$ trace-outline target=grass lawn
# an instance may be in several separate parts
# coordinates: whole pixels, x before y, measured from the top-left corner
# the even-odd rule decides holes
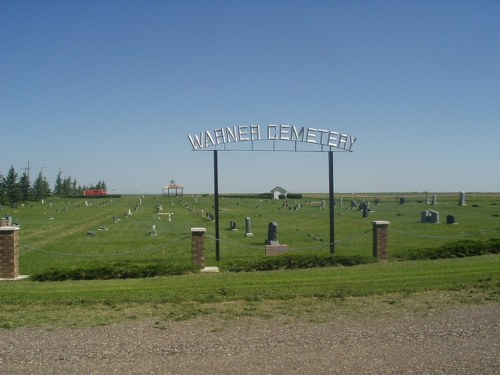
[[[500,255],[431,261],[390,262],[351,267],[336,267],[300,270],[245,273],[196,274],[156,278],[98,281],[73,281],[40,283],[29,281],[0,283],[0,321],[4,328],[28,325],[85,325],[103,324],[128,319],[130,314],[136,318],[155,317],[159,314],[164,319],[181,319],[209,314],[219,314],[221,307],[225,306],[236,315],[244,307],[252,309],[253,313],[245,310],[247,315],[278,314],[282,311],[294,311],[297,315],[352,298],[369,300],[383,295],[394,300],[399,300],[423,293],[454,293],[456,302],[477,302],[498,301],[500,288]],[[279,306],[279,311],[269,312],[270,306]]]
[[[473,303],[498,302],[500,279],[500,255],[429,261],[391,261],[352,267],[336,267],[266,272],[238,273],[223,272],[230,261],[264,258],[264,241],[267,235],[267,224],[272,221],[278,222],[279,241],[289,245],[295,252],[329,254],[328,209],[320,209],[317,203],[328,198],[324,195],[311,195],[300,200],[288,202],[290,206],[301,205],[299,211],[284,206],[285,202],[247,198],[225,197],[220,200],[221,232],[221,262],[215,262],[214,225],[204,214],[213,212],[213,198],[208,196],[163,197],[149,196],[128,196],[110,199],[53,199],[51,204],[31,203],[16,208],[2,207],[1,216],[10,216],[21,225],[20,236],[21,252],[20,273],[32,275],[46,270],[108,264],[118,262],[126,264],[157,263],[189,266],[191,262],[190,227],[207,227],[207,265],[218,265],[223,273],[120,280],[47,282],[21,281],[0,283],[0,327],[40,326],[83,326],[146,318],[163,319],[187,319],[202,315],[225,316],[270,316],[291,314],[330,318],[333,310],[365,311],[395,306],[421,300],[428,306],[442,299],[447,303]],[[378,196],[379,204],[373,205],[375,195],[344,196],[342,208],[338,196],[335,217],[336,240],[349,239],[336,244],[336,255],[372,255],[372,220],[390,220],[389,252],[392,256],[411,249],[434,247],[463,238],[475,239],[499,238],[500,221],[499,194],[468,194],[468,206],[458,206],[458,195],[438,195],[437,206],[426,205],[422,194],[406,195],[407,205],[398,205],[399,194]],[[455,215],[458,225],[420,223],[420,211],[430,208],[439,211],[443,223],[447,215]],[[350,208],[350,199],[370,200],[372,212],[364,219],[360,211]],[[246,216],[252,217],[254,237],[246,237],[244,228]],[[239,231],[229,231],[229,221],[237,222]],[[157,236],[149,236],[152,225],[156,226]],[[159,206],[165,215],[156,215]],[[90,230],[95,236],[86,235]]]

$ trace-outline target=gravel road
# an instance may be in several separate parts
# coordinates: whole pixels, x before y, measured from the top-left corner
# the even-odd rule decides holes
[[[309,322],[305,319],[279,317],[270,319],[256,318],[238,318],[225,321],[208,318],[177,322],[161,322],[150,320],[87,328],[39,329],[41,328],[0,329],[0,374],[264,374],[496,374],[500,374],[499,343],[500,303],[481,305],[466,305],[433,311],[427,317],[411,316],[376,319],[345,317],[323,323]]]

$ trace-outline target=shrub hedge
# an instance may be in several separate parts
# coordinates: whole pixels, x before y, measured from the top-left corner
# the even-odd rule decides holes
[[[67,269],[50,269],[44,272],[30,276],[30,279],[36,281],[52,281],[75,280],[97,280],[116,279],[139,278],[186,274],[195,271],[195,267],[174,267],[159,263],[139,264],[113,263],[115,264],[89,266],[85,267],[75,267]]]
[[[269,271],[283,269],[294,269],[335,266],[351,266],[363,264],[372,263],[376,261],[374,257],[352,256],[342,256],[320,255],[286,254],[282,255],[262,258],[251,261],[238,261],[230,262],[226,268],[228,271],[237,272]]]
[[[402,259],[409,260],[435,259],[452,258],[458,258],[483,255],[488,253],[497,254],[500,252],[500,239],[489,239],[485,241],[462,240],[450,243],[437,248],[427,248],[403,252],[397,257]]]

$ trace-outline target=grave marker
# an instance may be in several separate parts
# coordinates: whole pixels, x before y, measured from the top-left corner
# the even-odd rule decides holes
[[[279,245],[278,236],[278,224],[275,222],[270,222],[268,225],[268,236],[266,242],[267,245]]]
[[[250,237],[254,236],[253,235],[252,228],[252,224],[251,219],[250,217],[246,217],[245,222],[245,236]]]
[[[456,224],[455,217],[452,215],[447,215],[447,219],[446,223],[449,224]]]
[[[431,203],[432,205],[436,205],[437,203],[437,197],[435,193],[434,195],[432,195]]]
[[[464,191],[462,191],[461,193],[460,191],[459,200],[459,206],[465,206],[466,204],[466,196]]]

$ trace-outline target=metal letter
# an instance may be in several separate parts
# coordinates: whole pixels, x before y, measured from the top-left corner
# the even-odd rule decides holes
[[[317,129],[313,128],[308,128],[307,131],[307,138],[306,142],[308,143],[312,143],[316,144],[317,142],[315,138],[316,136]]]
[[[260,140],[261,136],[260,135],[260,126],[258,125],[251,125],[250,128],[251,138],[252,142],[254,140]]]
[[[194,150],[198,149],[203,148],[202,143],[200,138],[202,138],[202,134],[198,135],[195,135],[193,140],[193,137],[190,135],[188,135],[188,137],[191,143]]]
[[[244,125],[238,127],[239,131],[239,140],[242,141],[248,141],[250,140],[248,130],[248,126]]]
[[[209,131],[206,131],[205,134],[205,140],[204,147],[206,147],[210,146],[210,143],[215,146],[215,143],[212,136]]]
[[[268,127],[268,140],[276,140],[278,139],[277,132],[278,125],[273,125],[269,124]]]
[[[291,140],[290,125],[282,125],[280,126],[280,130],[279,139],[282,140],[287,140],[287,141]]]
[[[339,133],[335,132],[330,132],[329,136],[328,145],[329,146],[334,147],[338,147],[338,138]]]
[[[328,134],[329,132],[328,130],[318,129],[317,130],[319,133],[320,131],[320,139],[319,143],[323,145],[323,144],[327,144],[329,142],[324,142],[323,137],[324,139],[324,134]]]
[[[297,130],[295,126],[293,126],[292,129],[292,133],[291,140],[300,141],[304,141],[305,128],[303,127],[301,128],[299,132],[297,132]]]
[[[348,136],[347,134],[340,134],[338,147],[341,148],[345,149],[347,148],[347,144]],[[342,145],[343,143],[343,147]]]
[[[231,128],[227,127],[226,130],[227,141],[228,143],[232,142],[236,142],[238,141],[237,136],[237,128],[235,127]]]
[[[217,144],[225,143],[225,138],[224,129],[222,128],[218,129],[215,129],[214,132]]]

